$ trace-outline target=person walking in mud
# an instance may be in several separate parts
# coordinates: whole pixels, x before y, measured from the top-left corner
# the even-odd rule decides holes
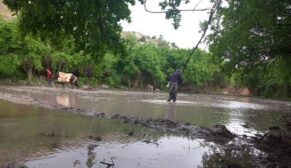
[[[48,86],[51,87],[52,87],[52,73],[50,69],[48,67],[46,70],[47,76]]]
[[[177,94],[178,90],[178,86],[182,83],[182,75],[180,70],[178,68],[176,71],[169,75],[167,79],[169,82],[169,97],[167,101],[170,102],[172,99],[174,103],[175,101],[176,103]]]

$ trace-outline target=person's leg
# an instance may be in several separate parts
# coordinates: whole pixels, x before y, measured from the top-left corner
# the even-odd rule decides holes
[[[173,98],[173,83],[170,82],[169,87],[169,95],[168,102],[170,102]]]
[[[169,97],[167,101],[170,102],[172,99],[172,95],[170,90],[169,93]]]
[[[49,79],[47,79],[47,86],[50,87],[51,87],[51,80]]]
[[[179,84],[175,83],[173,89],[173,102],[176,102],[177,93],[178,89],[178,85]]]
[[[52,87],[53,85],[52,83],[52,79],[50,79],[49,82],[49,86]]]

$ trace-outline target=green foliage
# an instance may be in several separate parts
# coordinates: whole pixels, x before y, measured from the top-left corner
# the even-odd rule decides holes
[[[86,53],[94,56],[97,60],[104,55],[105,51],[114,49],[117,51],[121,51],[123,46],[120,37],[121,27],[118,21],[125,20],[130,20],[129,16],[130,12],[128,8],[128,4],[134,4],[135,0],[124,0],[120,1],[112,0],[48,0],[43,1],[41,0],[2,0],[12,11],[17,13],[20,21],[20,29],[23,35],[26,35],[30,33],[37,34],[44,38],[48,38],[57,41],[60,36],[65,35],[70,38],[74,39],[77,49],[82,50]]]
[[[261,89],[263,90],[263,95],[266,96],[270,97],[275,96],[280,96],[289,97],[291,96],[290,92],[291,84],[291,66],[290,68],[291,63],[290,60],[287,61],[282,58],[279,57],[273,61],[268,64],[266,68],[266,72],[262,77]]]
[[[10,77],[21,76],[21,74],[18,69],[21,64],[17,55],[13,54],[9,55],[3,56],[0,56],[0,77],[8,78]]]
[[[12,77],[14,73],[15,73],[19,74],[18,67],[19,67],[21,63],[17,54],[19,50],[21,47],[21,43],[17,39],[15,36],[16,32],[16,26],[15,22],[7,22],[1,19],[0,20],[0,69],[0,76],[3,77]]]
[[[36,70],[39,71],[42,69],[41,60],[41,56],[45,53],[46,53],[47,48],[46,47],[39,39],[33,38],[29,36],[28,36],[24,38],[22,42],[21,55],[20,53],[21,57],[20,58],[25,71],[27,71],[30,69]]]
[[[120,84],[121,80],[121,75],[120,71],[118,71],[117,67],[119,59],[120,58],[116,55],[112,53],[106,53],[103,59],[100,64],[99,64],[97,68],[98,70],[98,78],[102,80],[102,82],[106,82],[110,85],[113,86],[117,86]],[[106,73],[108,73],[110,76],[106,78],[104,75]]]
[[[291,36],[290,32],[291,28],[290,11],[290,0],[275,0],[271,1],[257,0],[247,0],[243,1],[235,0],[229,0],[227,6],[219,10],[218,14],[212,24],[213,33],[208,36],[210,47],[210,51],[217,55],[221,60],[225,61],[224,68],[232,78],[234,85],[242,86],[247,86],[252,90],[256,90],[258,95],[266,95],[270,96],[275,95],[287,95],[281,94],[290,88],[290,73],[291,43]]]
[[[288,12],[291,9],[288,9],[288,0],[276,0],[267,2],[263,0],[256,0],[258,1],[249,0],[243,1],[231,0],[228,7],[223,8],[220,13],[220,18],[224,17],[221,21],[221,27],[216,29],[215,30],[214,36],[210,36],[211,42],[213,43],[210,48],[214,53],[218,55],[223,59],[228,59],[230,62],[230,66],[234,67],[251,68],[260,64],[266,64],[274,58],[278,56],[288,57],[290,58],[290,53],[291,36],[289,32],[291,28],[291,21]]]
[[[5,50],[5,57],[0,57],[3,60],[0,64],[1,76],[11,77],[21,75],[21,69],[25,70],[28,79],[31,79],[39,74],[46,74],[42,71],[48,67],[52,68],[54,73],[61,71],[73,73],[78,76],[80,85],[94,85],[101,82],[116,87],[123,84],[129,87],[142,88],[149,84],[154,86],[154,88],[163,88],[167,82],[165,77],[176,69],[184,66],[185,60],[190,52],[189,50],[183,49],[172,48],[168,45],[158,45],[162,43],[152,44],[142,43],[134,36],[129,36],[125,43],[126,49],[124,54],[117,54],[114,52],[106,52],[105,56],[99,60],[98,64],[94,61],[95,59],[92,55],[81,52],[76,52],[75,48],[75,44],[72,38],[68,38],[61,35],[58,43],[54,43],[50,40],[41,40],[35,36],[27,35],[24,39],[17,35],[18,33],[16,23],[11,24],[5,22],[0,30],[1,34],[0,39],[3,43]],[[184,81],[184,86],[192,86],[190,85],[202,86],[213,79],[214,74],[218,72],[219,62],[214,59],[213,55],[203,51],[198,50],[192,58],[186,71],[183,75]],[[6,63],[10,63],[9,70],[4,66]],[[10,42],[6,41],[10,38]],[[164,42],[161,36],[161,41]]]
[[[134,4],[134,0],[117,1],[113,0],[49,0],[45,1],[35,0],[30,1],[22,0],[4,0],[10,9],[18,14],[18,20],[9,22],[0,19],[0,77],[10,78],[27,76],[29,80],[42,73],[45,68],[50,67],[55,72],[60,71],[71,72],[78,76],[81,83],[88,84],[102,82],[112,86],[125,85],[129,87],[142,88],[149,84],[157,88],[164,88],[166,76],[176,69],[182,69],[191,50],[180,49],[174,44],[170,44],[164,40],[162,36],[158,38],[152,37],[157,43],[149,44],[145,35],[141,40],[134,36],[129,36],[125,39],[120,39],[121,28],[119,22],[121,20],[130,20],[128,4]],[[183,75],[184,81],[183,86],[204,86],[210,84],[214,86],[225,86],[225,82],[229,80],[229,84],[240,87],[247,86],[258,95],[271,96],[291,96],[291,39],[290,0],[275,0],[271,1],[257,0],[233,0],[227,1],[228,5],[222,7],[219,0],[209,0],[217,9],[211,21],[212,32],[208,36],[209,47],[210,53],[198,49],[191,58]],[[183,3],[188,4],[189,0],[182,0],[174,1],[164,0],[159,4],[166,15],[166,19],[173,19],[174,27],[178,29],[181,18],[179,7]],[[205,22],[200,25],[202,29],[206,27]]]
[[[0,50],[0,54],[3,55],[4,55],[10,52],[10,51],[14,51],[20,48],[20,44],[17,40],[15,36],[16,32],[17,32],[16,27],[16,23],[14,22],[9,22],[5,21],[0,18],[0,46],[1,46]]]
[[[212,80],[214,76],[214,74],[218,72],[219,70],[219,63],[214,61],[215,59],[216,58],[212,55],[208,53],[198,50],[192,57],[187,68],[185,72],[185,82],[193,84],[197,86],[202,86],[207,82]]]
[[[163,58],[162,56],[158,55],[157,49],[155,46],[151,45],[142,45],[138,48],[137,53],[137,62],[138,66],[142,72],[151,74],[151,77],[154,78],[158,78],[159,80],[164,79],[164,75],[163,74],[161,71],[162,62],[163,62],[162,58]]]

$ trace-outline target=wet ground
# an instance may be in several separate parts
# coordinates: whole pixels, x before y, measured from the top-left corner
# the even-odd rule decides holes
[[[272,126],[285,127],[286,116],[290,116],[291,110],[291,103],[286,101],[265,100],[256,98],[208,95],[201,95],[179,94],[177,103],[166,103],[167,93],[136,92],[101,90],[90,90],[92,91],[38,87],[16,87],[0,86],[0,98],[14,102],[0,101],[0,165],[15,167],[23,166],[32,167],[111,167],[139,167],[217,167],[221,166],[264,167],[263,163],[257,163],[259,158],[266,153],[249,141],[251,137],[257,137],[260,133],[262,137]],[[222,143],[215,141],[216,137],[208,138],[225,128],[219,127],[212,127],[218,124],[223,125],[232,133],[222,133],[228,139]],[[88,116],[77,114],[69,111],[79,112]],[[198,125],[209,128],[201,128],[197,129]],[[89,116],[107,116],[108,117],[91,117]]]

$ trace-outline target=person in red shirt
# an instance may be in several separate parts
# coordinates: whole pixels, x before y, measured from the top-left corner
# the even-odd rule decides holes
[[[46,70],[47,76],[48,86],[50,86],[51,88],[52,84],[52,73],[50,69],[48,67]]]

